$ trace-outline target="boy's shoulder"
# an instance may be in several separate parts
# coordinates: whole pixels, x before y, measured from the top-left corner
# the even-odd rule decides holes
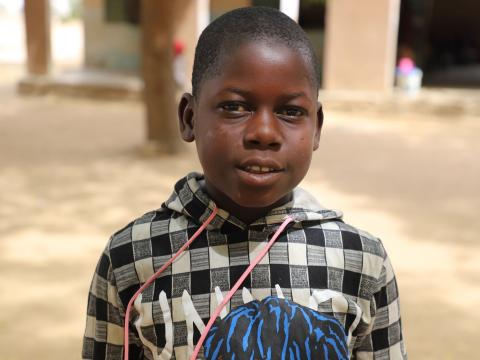
[[[125,249],[128,247],[132,247],[134,242],[138,242],[138,246],[142,246],[142,242],[150,241],[152,237],[166,233],[168,233],[170,219],[172,218],[172,211],[161,206],[161,208],[154,210],[148,212],[130,222],[122,228],[117,231],[111,236],[107,245],[107,250],[110,254],[119,248]]]
[[[380,239],[365,231],[351,225],[345,222],[343,212],[332,208],[323,206],[317,200],[311,193],[300,188],[294,190],[294,203],[293,207],[296,208],[299,214],[293,215],[298,219],[302,220],[299,225],[305,232],[306,237],[312,237],[318,244],[327,248],[341,248],[348,250],[364,252],[372,254],[382,258],[386,258],[386,252]]]
[[[321,232],[320,236],[323,237],[325,243],[325,247],[341,248],[348,251],[358,251],[377,256],[383,259],[386,257],[386,252],[381,239],[373,235],[368,232],[346,223],[343,219],[337,218],[324,221],[319,224],[311,223],[304,224],[303,228],[311,230],[316,229]],[[315,236],[313,232],[310,236]]]

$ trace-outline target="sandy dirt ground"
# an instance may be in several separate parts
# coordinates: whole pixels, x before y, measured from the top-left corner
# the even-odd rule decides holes
[[[199,167],[193,147],[186,147],[184,153],[175,157],[148,157],[142,149],[144,135],[143,112],[141,104],[130,102],[119,103],[49,97],[35,98],[18,98],[13,91],[14,77],[0,72],[0,309],[0,359],[77,359],[80,353],[88,288],[95,264],[111,233],[146,211],[159,207],[169,194],[176,179]],[[439,117],[424,115],[329,111],[327,103],[325,124],[322,141],[303,186],[315,193],[324,205],[343,210],[347,221],[382,238],[391,257],[398,277],[407,348],[411,359],[473,359],[478,352],[480,288],[480,165],[480,119],[468,115]]]

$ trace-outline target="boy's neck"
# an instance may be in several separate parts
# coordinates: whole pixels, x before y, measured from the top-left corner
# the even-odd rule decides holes
[[[226,211],[248,225],[265,216],[273,209],[291,201],[293,192],[291,192],[274,203],[266,207],[244,207],[239,205],[223,194],[219,193],[212,187],[208,186],[209,183],[203,182],[202,187],[205,192],[211,197],[218,207]]]

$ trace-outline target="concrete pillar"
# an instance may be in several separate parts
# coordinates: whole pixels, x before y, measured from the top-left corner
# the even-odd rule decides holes
[[[174,9],[175,3],[170,1],[142,0],[141,24],[142,36],[142,70],[145,87],[144,92],[144,98],[146,107],[147,135],[148,139],[154,147],[163,152],[173,153],[178,151],[180,144],[178,134],[178,128],[175,101],[175,86],[172,63],[173,57],[172,48],[174,33],[175,17]]]
[[[195,47],[201,32],[209,24],[209,7],[210,5],[208,0],[176,0],[174,14],[175,18],[174,31],[174,38],[183,42],[185,46],[184,54],[185,58],[186,83],[184,88],[190,91],[191,77],[193,66]]]
[[[27,69],[29,74],[34,75],[44,75],[48,73],[50,64],[51,54],[50,31],[50,21],[49,0],[25,0],[24,5],[27,53]]]
[[[294,20],[294,21],[298,22],[299,15],[300,1],[301,0],[280,0],[280,11],[284,13]]]
[[[324,81],[323,86],[326,90],[358,90],[386,92],[393,88],[394,75],[400,7],[400,0],[328,0],[327,4],[323,77]]]

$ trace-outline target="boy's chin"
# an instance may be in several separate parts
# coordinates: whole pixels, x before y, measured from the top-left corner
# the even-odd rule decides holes
[[[226,189],[220,189],[214,186],[206,178],[204,189],[212,198],[217,204],[221,208],[237,216],[250,213],[263,215],[271,209],[281,206],[291,200],[292,196],[292,190],[286,192],[280,191],[274,191],[276,189],[243,187]]]
[[[245,198],[241,199],[236,199],[235,203],[240,207],[244,208],[248,208],[257,210],[266,209],[272,209],[280,206],[286,203],[291,200],[291,192],[286,195],[278,197],[271,198],[271,197],[267,198],[267,197],[263,198],[260,196],[255,197],[246,199]]]

